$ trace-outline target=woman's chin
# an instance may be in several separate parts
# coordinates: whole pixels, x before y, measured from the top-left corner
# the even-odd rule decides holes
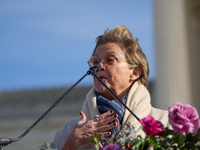
[[[101,94],[107,91],[105,87],[103,85],[99,85],[94,87],[96,92],[100,93]]]

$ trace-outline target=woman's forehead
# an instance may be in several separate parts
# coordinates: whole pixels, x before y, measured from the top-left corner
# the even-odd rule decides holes
[[[111,54],[109,53],[116,55],[123,55],[123,51],[122,50],[117,44],[112,43],[108,43],[106,44],[100,45],[96,50],[94,54],[95,56],[102,55]]]

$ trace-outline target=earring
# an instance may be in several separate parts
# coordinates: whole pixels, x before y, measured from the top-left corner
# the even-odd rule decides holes
[[[130,79],[133,80],[132,76]]]

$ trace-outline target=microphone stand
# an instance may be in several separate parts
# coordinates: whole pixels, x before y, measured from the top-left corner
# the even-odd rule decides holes
[[[96,72],[91,72],[91,74],[97,78],[104,86],[104,88],[105,86],[107,90],[120,102],[132,115],[139,121],[140,119],[127,107],[122,101],[111,89],[107,87],[105,83],[94,73]]]
[[[71,92],[86,76],[92,73],[94,73],[99,70],[100,70],[98,65],[98,67],[94,66],[96,67],[91,67],[87,73],[81,78],[66,92],[47,110],[36,122],[21,135],[18,137],[14,139],[9,138],[5,137],[1,137],[0,140],[0,150],[4,150],[7,145],[12,143],[15,142],[19,141],[21,139],[31,131],[45,116],[55,107]]]
[[[94,73],[96,72],[91,72],[91,74],[97,78],[104,86],[104,88],[105,86],[107,90],[121,103],[134,117],[140,122],[140,119],[125,105],[127,104],[124,104],[120,98],[109,88],[105,85],[105,83]],[[172,135],[173,135],[174,131],[170,129],[169,130],[169,134]]]
[[[94,73],[96,72],[91,72],[91,74],[97,78],[104,86],[104,88],[105,86],[107,90],[121,103],[134,117],[140,122],[140,119],[125,105],[127,104],[124,104],[122,100],[109,88],[105,85],[105,83]],[[173,135],[174,131],[170,129],[169,130],[169,134],[172,135]]]
[[[91,74],[92,75],[96,77],[109,91],[125,108],[139,121],[140,120],[119,98],[113,91],[108,88],[98,76],[96,76],[95,72],[99,71],[100,69],[101,71],[101,67],[102,66],[98,65],[94,67],[92,67],[90,68],[85,75],[81,78],[66,92],[45,112],[33,125],[26,130],[23,134],[18,137],[14,139],[9,138],[5,137],[1,137],[0,140],[0,150],[4,150],[7,145],[18,141],[28,134],[46,115],[55,107],[72,91],[86,76]]]

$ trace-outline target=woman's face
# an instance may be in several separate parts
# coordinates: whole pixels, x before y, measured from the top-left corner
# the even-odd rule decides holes
[[[102,67],[102,69],[98,72],[95,74],[121,99],[125,93],[126,94],[128,91],[133,82],[134,81],[130,79],[132,76],[134,69],[131,69],[126,61],[126,59],[121,48],[116,44],[112,43],[108,43],[106,44],[100,45],[96,50],[94,57],[100,58],[104,58],[106,54],[112,54],[121,59],[117,59],[116,57],[116,61],[111,65],[106,65],[102,59],[100,63]],[[110,100],[114,99],[113,98],[112,94],[94,77],[93,76],[94,82],[94,87],[96,91],[106,98]]]

